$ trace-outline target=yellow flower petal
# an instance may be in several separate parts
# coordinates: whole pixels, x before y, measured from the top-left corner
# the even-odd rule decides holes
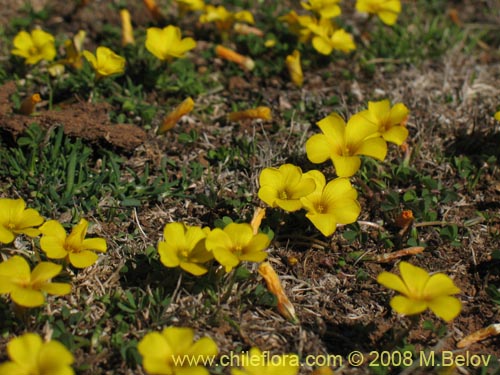
[[[206,356],[206,357],[215,356],[218,354],[218,348],[215,342],[211,338],[207,337],[202,337],[191,346],[186,352],[187,355],[195,357]]]
[[[31,274],[31,282],[34,284],[43,283],[59,274],[62,269],[61,265],[49,262],[40,262],[33,270]]]
[[[168,267],[178,267],[180,264],[180,260],[177,254],[176,248],[173,246],[164,242],[160,242],[158,246],[158,251],[160,255],[160,259],[161,263]]]
[[[327,138],[324,134],[315,134],[307,140],[306,145],[306,153],[309,160],[313,163],[317,164],[325,162],[331,155],[332,151],[332,147]]]
[[[207,273],[208,269],[207,268],[195,263],[181,261],[179,264],[181,268],[187,272],[191,273],[191,274],[196,276],[200,276],[206,273]]]
[[[450,296],[442,296],[431,300],[427,302],[429,308],[439,317],[448,322],[452,320],[457,317],[461,310],[462,306],[461,302],[457,298]]]
[[[214,257],[221,265],[225,266],[226,273],[227,272],[229,272],[235,267],[239,264],[239,258],[226,248],[220,247],[218,247],[213,250]]]
[[[15,239],[15,235],[9,230],[2,225],[0,223],[0,243],[2,243],[7,244],[11,242]]]
[[[77,268],[84,268],[88,267],[92,265],[97,261],[98,257],[98,255],[91,251],[85,250],[81,250],[83,251],[75,252],[71,252],[68,254],[69,260],[72,265]]]
[[[423,293],[426,299],[432,299],[436,298],[440,296],[444,296],[456,294],[462,292],[454,283],[451,278],[446,275],[442,273],[438,273],[430,276],[425,285]]]
[[[332,214],[307,213],[306,216],[319,231],[325,236],[330,236],[335,232],[337,224],[335,220],[335,216]]]
[[[332,159],[335,169],[337,176],[342,177],[350,177],[354,175],[359,169],[361,164],[361,159],[357,156],[339,156],[333,155]]]
[[[10,294],[11,299],[17,304],[21,306],[28,307],[37,307],[43,305],[45,301],[44,295],[40,291],[32,289],[25,288],[15,287]]]
[[[64,283],[45,283],[40,289],[47,293],[53,295],[65,295],[70,293],[72,288],[70,284]]]
[[[192,328],[182,327],[166,327],[162,332],[162,334],[166,339],[170,347],[174,348],[175,352],[179,353],[183,353],[187,352],[193,343],[194,337],[194,331]]]
[[[408,296],[410,292],[409,291],[406,285],[403,281],[400,276],[384,271],[384,272],[380,273],[377,278],[377,282],[386,287],[397,291],[404,295]]]
[[[364,140],[358,148],[356,152],[357,155],[363,155],[372,157],[379,160],[384,160],[386,156],[387,152],[387,144],[383,138],[379,137],[376,137]]]
[[[382,134],[382,136],[385,141],[393,143],[399,146],[403,144],[406,140],[409,134],[408,130],[406,127],[402,126],[394,126]]]
[[[17,363],[24,364],[32,368],[36,368],[37,356],[33,355],[38,353],[42,347],[42,339],[37,334],[31,333],[27,333],[9,341],[7,345],[7,351],[9,355],[10,359]]]
[[[104,238],[89,238],[82,241],[80,249],[83,250],[90,250],[102,252],[106,252],[107,250],[107,244]]]
[[[411,315],[418,314],[426,310],[428,305],[425,301],[419,300],[410,299],[404,296],[397,295],[391,299],[390,304],[393,310],[401,314],[406,315]]]
[[[401,275],[401,277],[407,287],[409,292],[408,297],[413,298],[422,298],[425,286],[429,280],[429,275],[427,271],[421,268],[404,261],[399,263],[399,268]]]
[[[54,375],[71,374],[75,372],[69,367],[74,361],[73,355],[69,351],[64,345],[57,341],[51,341],[44,343],[40,350],[38,358],[39,358],[39,367],[42,369],[54,369]]]
[[[0,275],[7,278],[13,279],[17,279],[25,281],[30,281],[31,270],[29,265],[27,261],[21,256],[16,255],[5,261],[0,263]]]

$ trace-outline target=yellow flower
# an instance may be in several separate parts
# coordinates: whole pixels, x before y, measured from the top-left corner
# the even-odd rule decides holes
[[[82,218],[79,223],[73,228],[71,233],[67,236],[66,232],[62,226],[58,221],[54,220],[47,221],[40,229],[42,236],[40,240],[40,245],[42,249],[46,254],[48,258],[55,259],[67,258],[72,265],[77,268],[83,268],[91,266],[97,261],[98,257],[93,251],[106,252],[107,248],[106,241],[102,238],[93,238],[87,239],[85,238],[88,226],[88,222]]]
[[[215,23],[217,30],[225,32],[231,30],[235,22],[244,22],[250,24],[254,24],[254,18],[252,14],[248,11],[231,12],[227,10],[224,6],[220,5],[216,7],[212,5],[206,5],[204,9],[204,13],[200,16],[199,21],[202,23]]]
[[[26,307],[36,307],[44,304],[45,299],[42,292],[55,295],[64,295],[70,293],[72,285],[64,283],[53,283],[49,281],[62,271],[62,266],[49,262],[40,262],[31,273],[29,263],[21,256],[14,256],[5,261],[0,264],[0,294],[10,294],[11,299],[18,305]]]
[[[279,17],[279,20],[288,24],[288,26],[291,32],[299,37],[299,42],[306,43],[312,38],[313,34],[309,26],[312,25],[317,25],[319,21],[315,17],[308,15],[299,15],[293,10],[283,16]],[[329,19],[321,19],[325,22],[329,22],[331,23]]]
[[[87,50],[83,51],[83,55],[89,62],[97,73],[97,77],[102,77],[117,74],[123,73],[125,69],[125,59],[114,52],[110,49],[106,47],[101,46],[96,49],[96,56]]]
[[[229,272],[242,261],[262,262],[267,256],[266,250],[270,243],[270,239],[266,234],[260,233],[254,235],[253,230],[250,224],[244,223],[240,224],[236,223],[230,223],[223,230],[218,228],[212,230],[208,235],[206,241],[206,246],[208,250],[213,252],[215,258],[221,265],[225,266],[226,272]]]
[[[327,55],[331,54],[333,50],[338,50],[347,53],[357,49],[353,39],[352,35],[341,29],[336,30],[331,33],[325,30],[320,29],[318,33],[312,38],[312,45],[318,52],[322,54]]]
[[[401,5],[400,0],[357,0],[356,5],[356,10],[360,12],[375,14],[380,18],[382,22],[388,25],[393,25],[396,21],[401,10]]]
[[[175,0],[177,4],[179,9],[179,13],[182,17],[186,12],[191,11],[200,11],[204,9],[205,5],[203,0]]]
[[[292,54],[287,56],[285,62],[290,76],[292,81],[297,87],[301,87],[303,84],[303,73],[300,58],[300,53],[298,50],[294,50]]]
[[[357,200],[357,192],[352,186],[348,179],[344,178],[337,178],[327,183],[324,176],[320,171],[314,170],[307,172],[306,174],[315,180],[316,186],[315,191],[305,197],[301,198],[301,202],[307,211],[306,216],[323,235],[328,236],[335,232],[337,224],[349,224],[355,222],[360,214],[361,208]]]
[[[0,364],[0,374],[25,375],[35,374],[40,375],[74,375],[74,370],[70,367],[74,360],[73,355],[59,341],[53,341],[43,342],[39,335],[32,333],[27,333],[9,341],[7,345],[7,351],[10,361]]]
[[[143,367],[148,374],[155,375],[209,375],[209,371],[202,366],[213,361],[218,353],[218,349],[216,344],[210,337],[204,337],[194,342],[194,332],[192,328],[174,327],[169,327],[160,332],[153,332],[146,334],[139,343],[137,348],[143,359]]]
[[[346,125],[343,119],[337,113],[333,113],[328,116],[317,123],[323,133],[314,135],[306,141],[306,150],[309,160],[314,163],[321,163],[330,158],[334,164],[336,172],[339,177],[349,177],[355,174],[361,165],[361,161],[359,155],[366,155],[381,160],[385,158],[387,151],[387,144],[383,138],[373,136],[377,131],[376,126],[368,124],[361,116],[352,116]]]
[[[154,27],[147,29],[146,44],[145,42],[146,49],[159,59],[162,60],[170,60],[174,58],[182,58],[190,50],[196,47],[196,41],[189,37],[182,39],[180,28],[172,25],[169,25],[162,29]]]
[[[6,244],[12,242],[17,234],[25,234],[31,237],[35,237],[40,234],[39,230],[33,227],[41,225],[45,219],[35,210],[30,208],[25,210],[26,205],[23,199],[16,199],[0,198],[0,243],[4,243]]]
[[[300,210],[302,207],[301,198],[313,192],[315,188],[315,181],[306,174],[302,174],[300,167],[290,164],[283,164],[278,168],[266,168],[260,173],[259,180],[260,187],[258,193],[258,197],[267,204],[272,207],[279,207],[286,211],[290,212]]]
[[[339,16],[341,13],[341,9],[338,4],[342,0],[309,0],[306,2],[301,2],[301,6],[305,9],[312,11],[322,18],[333,18]]]
[[[25,31],[20,31],[14,38],[13,42],[14,48],[11,52],[12,54],[25,58],[25,63],[30,65],[35,64],[42,60],[52,61],[56,55],[56,51],[54,43],[54,37],[50,34],[41,30],[33,30],[31,34]]]
[[[409,263],[402,261],[399,265],[401,277],[387,272],[382,272],[377,279],[378,283],[390,289],[392,289],[402,294],[392,298],[390,302],[391,307],[400,314],[409,315],[419,314],[429,308],[439,317],[446,321],[452,321],[460,312],[462,306],[460,300],[451,296],[460,292],[460,290],[447,275],[442,273],[430,274],[420,267],[414,266]]]
[[[252,347],[249,351],[238,358],[241,369],[231,368],[231,375],[295,375],[299,373],[300,363],[298,355],[292,354],[274,355],[271,360],[256,347]]]
[[[495,113],[494,118],[498,121],[500,121],[500,111],[499,111]]]
[[[162,134],[174,127],[177,122],[185,115],[189,113],[193,110],[194,106],[194,102],[191,97],[188,97],[166,116],[163,121],[156,134]]]
[[[405,125],[409,112],[408,108],[403,103],[397,103],[391,108],[389,100],[383,100],[381,101],[368,103],[368,109],[359,113],[359,115],[378,128],[378,131],[387,142],[391,142],[397,145],[402,145],[408,136],[408,131]]]
[[[202,265],[213,258],[213,254],[206,249],[205,244],[205,239],[210,230],[207,228],[203,229],[199,227],[191,226],[187,226],[182,223],[170,223],[165,225],[164,230],[164,240],[159,243],[158,247],[158,251],[160,255],[160,261],[167,267],[180,267],[184,270],[196,276],[202,275],[207,272],[207,268]]]

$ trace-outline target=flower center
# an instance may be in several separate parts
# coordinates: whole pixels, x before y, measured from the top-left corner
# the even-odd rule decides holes
[[[317,204],[316,204],[315,208],[317,212],[321,214],[325,212],[326,210],[326,209],[325,205],[321,202]]]
[[[284,190],[282,191],[280,191],[279,194],[279,199],[283,200],[287,200],[288,199],[288,195],[286,191]]]

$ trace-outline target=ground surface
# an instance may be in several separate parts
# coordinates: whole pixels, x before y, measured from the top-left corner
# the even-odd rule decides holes
[[[345,360],[333,366],[339,374],[430,373],[441,371],[416,364],[412,368],[349,366],[345,358],[355,349],[374,359],[373,351],[412,350],[414,354],[451,350],[455,352],[500,356],[500,335],[459,350],[456,342],[474,331],[500,321],[500,168],[500,124],[492,118],[500,104],[499,4],[492,1],[406,1],[399,25],[408,33],[399,39],[416,40],[400,52],[401,44],[377,46],[376,36],[357,47],[376,51],[361,64],[360,55],[324,59],[309,49],[303,89],[293,87],[285,71],[262,74],[244,72],[210,54],[217,38],[192,26],[191,31],[200,42],[191,59],[208,88],[194,96],[198,108],[165,136],[156,136],[154,130],[166,112],[185,97],[185,92],[167,93],[144,89],[143,101],[158,109],[149,123],[132,112],[111,122],[105,114],[118,111],[116,102],[102,106],[78,97],[56,98],[65,105],[62,113],[40,107],[40,125],[49,128],[62,124],[68,129],[83,120],[81,131],[65,130],[71,141],[79,137],[90,154],[86,161],[97,174],[112,159],[125,187],[117,196],[112,189],[100,193],[95,186],[91,197],[79,192],[63,205],[33,192],[31,186],[43,185],[43,179],[22,183],[23,175],[3,171],[0,187],[0,196],[24,198],[48,217],[71,223],[77,215],[93,220],[92,234],[107,238],[109,250],[94,267],[73,273],[74,294],[56,299],[23,322],[13,315],[8,299],[1,299],[0,361],[7,359],[3,348],[8,339],[29,330],[57,338],[73,350],[78,374],[143,374],[135,346],[145,333],[169,325],[188,326],[216,340],[221,352],[248,350],[252,345],[275,353],[340,354]],[[305,157],[304,142],[318,130],[313,124],[334,110],[346,116],[366,107],[367,101],[385,99],[404,103],[411,111],[409,123],[410,166],[400,167],[405,154],[394,146],[381,167],[369,164],[353,179],[363,208],[360,220],[381,225],[377,228],[362,224],[341,228],[330,238],[323,237],[299,214],[284,215],[270,210],[264,223],[276,233],[268,255],[296,309],[300,324],[289,323],[279,315],[253,264],[245,265],[252,272],[238,276],[228,292],[228,279],[217,270],[200,279],[161,266],[155,249],[164,225],[172,220],[214,227],[225,215],[236,221],[249,221],[256,206],[262,205],[256,195],[261,168],[292,162],[307,170],[315,168]],[[446,272],[461,290],[462,314],[448,325],[427,311],[415,321],[392,312],[388,302],[393,295],[375,281],[381,270],[397,272],[396,260],[384,264],[368,260],[371,256],[401,249],[413,245],[425,246],[423,254],[403,258],[432,272]],[[56,35],[71,35],[81,29],[88,30],[87,48],[92,50],[106,37],[119,33],[119,14],[105,1],[95,1],[80,9],[73,2],[53,0],[35,4],[48,10],[46,19],[34,21]],[[273,122],[230,123],[224,117],[236,107],[247,108],[257,105],[271,106]],[[13,127],[17,120],[3,100],[0,117],[3,139],[1,147],[9,151],[19,148],[14,138],[32,121]],[[25,7],[0,8],[0,25],[10,40],[17,30],[12,24],[12,17],[29,18]],[[156,25],[140,2],[124,1],[132,11],[136,29]],[[412,209],[416,218],[413,228],[400,237],[393,222],[403,209]],[[125,131],[109,137],[115,122],[137,127],[132,140],[113,141],[127,136]],[[6,65],[4,83],[14,79],[8,44],[3,46],[0,64]],[[450,370],[461,373],[499,373],[498,361],[485,369],[469,366]],[[20,242],[1,249],[4,255],[23,250],[28,244]],[[32,87],[21,86],[19,95],[43,86],[43,82],[32,82]],[[71,111],[83,111],[77,120],[65,122]],[[447,15],[453,8],[459,15],[458,26]],[[275,11],[282,15],[289,7],[285,3]],[[161,186],[167,180],[176,194]],[[180,20],[185,30],[190,20]],[[324,169],[333,176],[333,170],[325,164]],[[169,18],[175,11],[164,11]]]

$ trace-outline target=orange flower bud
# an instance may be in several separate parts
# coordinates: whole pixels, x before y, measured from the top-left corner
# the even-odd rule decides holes
[[[216,55],[222,58],[236,63],[242,67],[248,70],[252,70],[255,66],[254,61],[250,57],[244,56],[232,50],[221,45],[217,45],[215,49]]]
[[[229,121],[238,122],[236,121],[247,120],[260,119],[268,121],[272,120],[271,109],[268,107],[260,106],[255,108],[242,111],[234,112],[230,113],[228,117]]]
[[[19,113],[26,115],[28,115],[32,114],[35,109],[37,103],[41,102],[41,98],[39,94],[37,93],[36,93],[24,99],[21,104],[19,111]]]
[[[176,123],[180,120],[180,118],[192,111],[194,107],[194,101],[189,96],[164,118],[163,122],[159,129],[158,128],[157,134],[162,134],[174,127]]]
[[[295,312],[294,308],[292,304],[289,300],[284,291],[279,278],[269,262],[264,262],[260,264],[258,270],[259,274],[263,277],[266,282],[267,287],[269,291],[277,297],[278,303],[277,307],[282,316],[288,320],[293,323],[298,323],[298,319]]]
[[[124,46],[130,44],[135,44],[132,25],[131,23],[131,19],[129,11],[127,9],[123,9],[120,11],[120,15],[122,26],[122,45]]]
[[[155,0],[143,0],[144,3],[150,13],[155,21],[159,22],[160,21],[163,19],[163,15],[162,15],[160,10]]]
[[[396,219],[394,224],[400,228],[405,228],[407,227],[413,222],[414,218],[413,214],[411,210],[404,210]]]

